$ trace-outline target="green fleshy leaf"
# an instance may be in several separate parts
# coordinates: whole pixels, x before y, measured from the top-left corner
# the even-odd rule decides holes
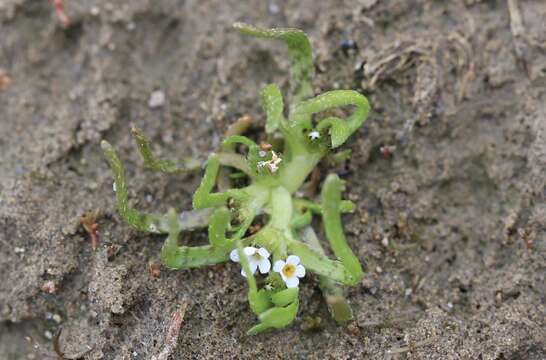
[[[321,194],[323,213],[323,222],[326,235],[335,254],[341,261],[351,276],[349,284],[353,285],[359,282],[363,278],[363,273],[361,265],[358,259],[354,254],[347,243],[343,230],[341,219],[341,193],[344,188],[344,183],[337,175],[331,174],[326,178]]]
[[[249,292],[249,302],[251,310],[257,315],[261,314],[267,310],[272,307],[272,302],[271,302],[269,293],[266,290],[262,289],[256,292]]]
[[[208,230],[209,240],[212,246],[223,248],[229,248],[233,242],[227,240],[225,236],[226,231],[228,228],[230,223],[231,215],[228,209],[224,207],[221,207],[216,209],[211,218]]]
[[[274,84],[271,84],[264,87],[261,92],[261,98],[262,106],[266,114],[267,118],[265,129],[267,134],[271,134],[275,132],[279,127],[283,125],[285,121],[283,113],[284,109],[284,105],[282,95],[278,87]]]
[[[165,173],[181,173],[200,170],[201,162],[191,158],[186,159],[181,162],[175,162],[170,160],[166,160],[156,157],[152,152],[149,140],[143,135],[141,130],[137,128],[132,128],[132,134],[137,144],[137,147],[143,158],[145,165],[149,168],[154,171]]]
[[[261,29],[254,26],[242,23],[234,23],[233,28],[243,34],[261,38],[270,38],[284,41],[288,47],[288,56],[290,61],[291,85],[293,102],[296,103],[313,96],[313,90],[311,82],[314,75],[314,68],[312,56],[312,49],[307,35],[302,31],[298,29],[288,28]]]
[[[329,128],[330,130],[331,144],[332,148],[338,147],[344,143],[350,135],[354,133],[364,122],[368,118],[369,106],[367,99],[362,95],[356,91],[350,90],[333,90],[325,93],[296,105],[292,114],[292,120],[297,124],[304,127],[310,127],[309,120],[311,115],[335,108],[348,105],[352,105],[356,107],[352,114],[345,120],[335,117],[331,117],[321,120],[316,128],[319,130]]]
[[[266,330],[270,328],[274,328],[278,329],[283,328],[291,324],[294,320],[296,316],[299,306],[299,302],[296,296],[295,301],[285,307],[274,307],[264,312],[259,315],[260,323],[256,325],[247,331],[247,335],[255,335]]]
[[[275,306],[286,306],[291,303],[295,301],[298,296],[299,290],[296,286],[296,288],[288,288],[280,291],[276,293],[271,296],[271,300]]]
[[[121,217],[132,227],[140,231],[151,233],[163,233],[167,232],[165,228],[162,225],[164,221],[161,216],[148,214],[141,212],[129,206],[128,201],[128,193],[125,173],[125,169],[116,152],[113,148],[107,141],[103,140],[101,146],[112,170],[114,175],[114,190],[116,194],[116,202],[118,211]]]

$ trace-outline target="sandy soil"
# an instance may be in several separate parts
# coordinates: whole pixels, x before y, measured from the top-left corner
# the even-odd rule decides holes
[[[184,0],[66,1],[71,27],[63,29],[48,1],[0,0],[0,341],[0,359],[55,359],[54,339],[61,329],[56,348],[68,358],[103,359],[148,359],[162,350],[171,315],[184,300],[189,302],[172,359],[539,359],[545,359],[546,230],[546,7],[542,0],[478,1],[357,0],[333,1],[295,0],[290,1]],[[346,327],[338,327],[329,317],[315,277],[303,282],[299,315],[292,327],[249,338],[243,334],[256,321],[246,304],[245,287],[235,264],[184,271],[161,270],[159,278],[150,277],[149,264],[158,264],[162,237],[142,235],[122,223],[115,211],[111,174],[98,144],[104,137],[118,148],[130,174],[130,195],[135,206],[148,211],[188,208],[201,174],[170,178],[145,171],[130,138],[130,126],[138,126],[153,139],[156,150],[166,157],[205,156],[216,147],[227,125],[246,113],[262,122],[257,92],[265,83],[274,81],[287,89],[287,56],[281,44],[248,39],[227,30],[238,19],[265,26],[295,26],[309,33],[315,52],[317,93],[334,88],[355,88],[369,97],[374,113],[347,145],[355,153],[347,165],[323,170],[343,172],[348,183],[348,197],[357,203],[357,212],[344,218],[349,241],[366,268],[366,279],[348,294],[357,318]],[[88,235],[79,224],[81,214],[99,208],[99,249],[92,251]],[[165,105],[154,109],[147,104],[153,90],[166,93]],[[185,234],[185,242],[203,242],[205,233]],[[323,328],[307,331],[310,319],[322,318]],[[52,294],[42,288],[50,280],[55,288]]]

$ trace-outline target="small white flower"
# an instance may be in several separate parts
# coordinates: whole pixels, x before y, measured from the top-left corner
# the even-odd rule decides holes
[[[315,140],[320,138],[320,133],[317,131],[313,131],[308,134],[308,135],[311,140]]]
[[[273,268],[274,271],[280,273],[281,276],[286,285],[287,288],[294,288],[298,287],[299,283],[299,278],[305,277],[305,270],[304,266],[299,264],[301,259],[295,255],[289,255],[286,261],[280,260],[276,261]]]
[[[117,191],[116,182],[114,182],[112,187],[114,192],[116,192]]]
[[[151,93],[148,103],[149,107],[153,109],[153,108],[157,108],[162,107],[165,103],[166,97],[164,92],[160,90],[156,90]]]
[[[19,247],[14,247],[14,252],[17,253],[23,253],[25,252],[25,248]]]
[[[277,155],[273,150],[272,152],[272,159],[270,161],[276,165],[278,165],[282,160],[281,158],[277,156]]]
[[[151,223],[148,227],[149,231],[153,233],[157,233],[159,232],[157,226],[155,224]]]
[[[278,166],[276,164],[272,163],[268,164],[268,166],[269,170],[273,173],[277,171],[278,170]]]
[[[247,257],[252,274],[254,274],[258,268],[261,274],[265,274],[269,272],[271,268],[271,264],[269,260],[270,253],[264,248],[246,247],[242,250]],[[233,249],[230,254],[230,259],[235,262],[240,262],[239,254],[237,249]],[[241,274],[246,277],[244,270],[245,269],[241,269]]]
[[[277,156],[277,155],[273,150],[272,153],[272,158],[269,162],[269,168],[271,172],[275,172],[278,170],[278,166],[282,160],[281,158]]]
[[[260,150],[262,151],[258,151],[260,152],[258,153],[260,157],[265,157],[267,154],[267,152],[263,150]]]
[[[257,163],[257,167],[260,168],[266,167],[273,173],[277,171],[278,170],[278,166],[282,160],[274,151],[271,151],[272,155],[271,159],[267,161],[260,161]]]

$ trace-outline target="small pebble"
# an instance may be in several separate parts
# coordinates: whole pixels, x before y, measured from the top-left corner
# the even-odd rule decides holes
[[[375,269],[376,273],[378,273],[378,274],[382,273],[383,269],[379,266],[378,265]]]
[[[14,249],[15,253],[24,253],[25,251],[25,249],[21,247],[15,247]]]
[[[347,329],[351,335],[356,337],[360,336],[360,332],[361,334],[359,327],[353,323],[347,325]]]
[[[155,263],[151,263],[149,266],[149,273],[152,278],[159,278],[160,276],[160,269],[159,265]]]
[[[361,283],[364,288],[369,289],[373,287],[374,285],[374,281],[369,277],[364,277],[364,278],[361,282]]]
[[[95,6],[90,9],[90,11],[91,15],[96,16],[98,16],[100,13],[100,9],[97,7]]]
[[[342,41],[340,45],[342,50],[345,55],[348,55],[351,50],[355,50],[357,49],[357,45],[354,40],[350,39],[346,39]]]
[[[384,157],[392,157],[393,154],[396,150],[396,146],[383,146],[379,148],[381,153]]]
[[[268,7],[269,13],[273,15],[277,15],[280,11],[280,7],[275,3],[274,2],[270,2]]]
[[[384,247],[388,247],[389,245],[389,241],[388,237],[385,236],[385,238],[384,236],[381,242]]]
[[[49,340],[51,340],[53,337],[53,335],[51,331],[47,330],[44,332],[44,336]]]
[[[53,314],[52,318],[54,322],[55,321],[57,323],[61,323],[62,319],[62,317],[58,314]]]
[[[11,82],[11,80],[10,78],[4,70],[0,69],[0,91],[7,89]]]
[[[153,109],[153,108],[157,108],[162,107],[165,103],[166,98],[164,92],[160,90],[156,90],[151,93],[148,103],[149,107]]]
[[[500,303],[502,300],[502,291],[499,291],[497,292],[495,297],[496,301]]]
[[[399,182],[395,181],[393,181],[392,183],[391,181],[390,187],[391,185],[391,190],[394,192],[399,192],[401,188],[401,184]]]
[[[44,292],[50,294],[54,294],[56,291],[57,290],[56,285],[54,281],[46,281],[46,282],[42,284],[41,289]]]

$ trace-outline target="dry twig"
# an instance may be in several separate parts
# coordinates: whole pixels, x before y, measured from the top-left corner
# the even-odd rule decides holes
[[[165,344],[162,351],[156,356],[152,356],[152,360],[167,360],[172,353],[175,349],[177,344],[180,328],[186,312],[188,304],[188,301],[183,301],[180,305],[179,309],[174,312],[171,318],[170,324],[165,338]]]
[[[92,250],[96,250],[98,242],[98,225],[96,221],[100,213],[100,212],[97,208],[96,210],[90,211],[84,214],[80,218],[80,222],[86,231],[90,235],[91,241]]]
[[[70,25],[70,20],[66,14],[65,12],[63,0],[51,0],[51,1],[55,8],[56,13],[61,23],[64,28],[68,28]]]

